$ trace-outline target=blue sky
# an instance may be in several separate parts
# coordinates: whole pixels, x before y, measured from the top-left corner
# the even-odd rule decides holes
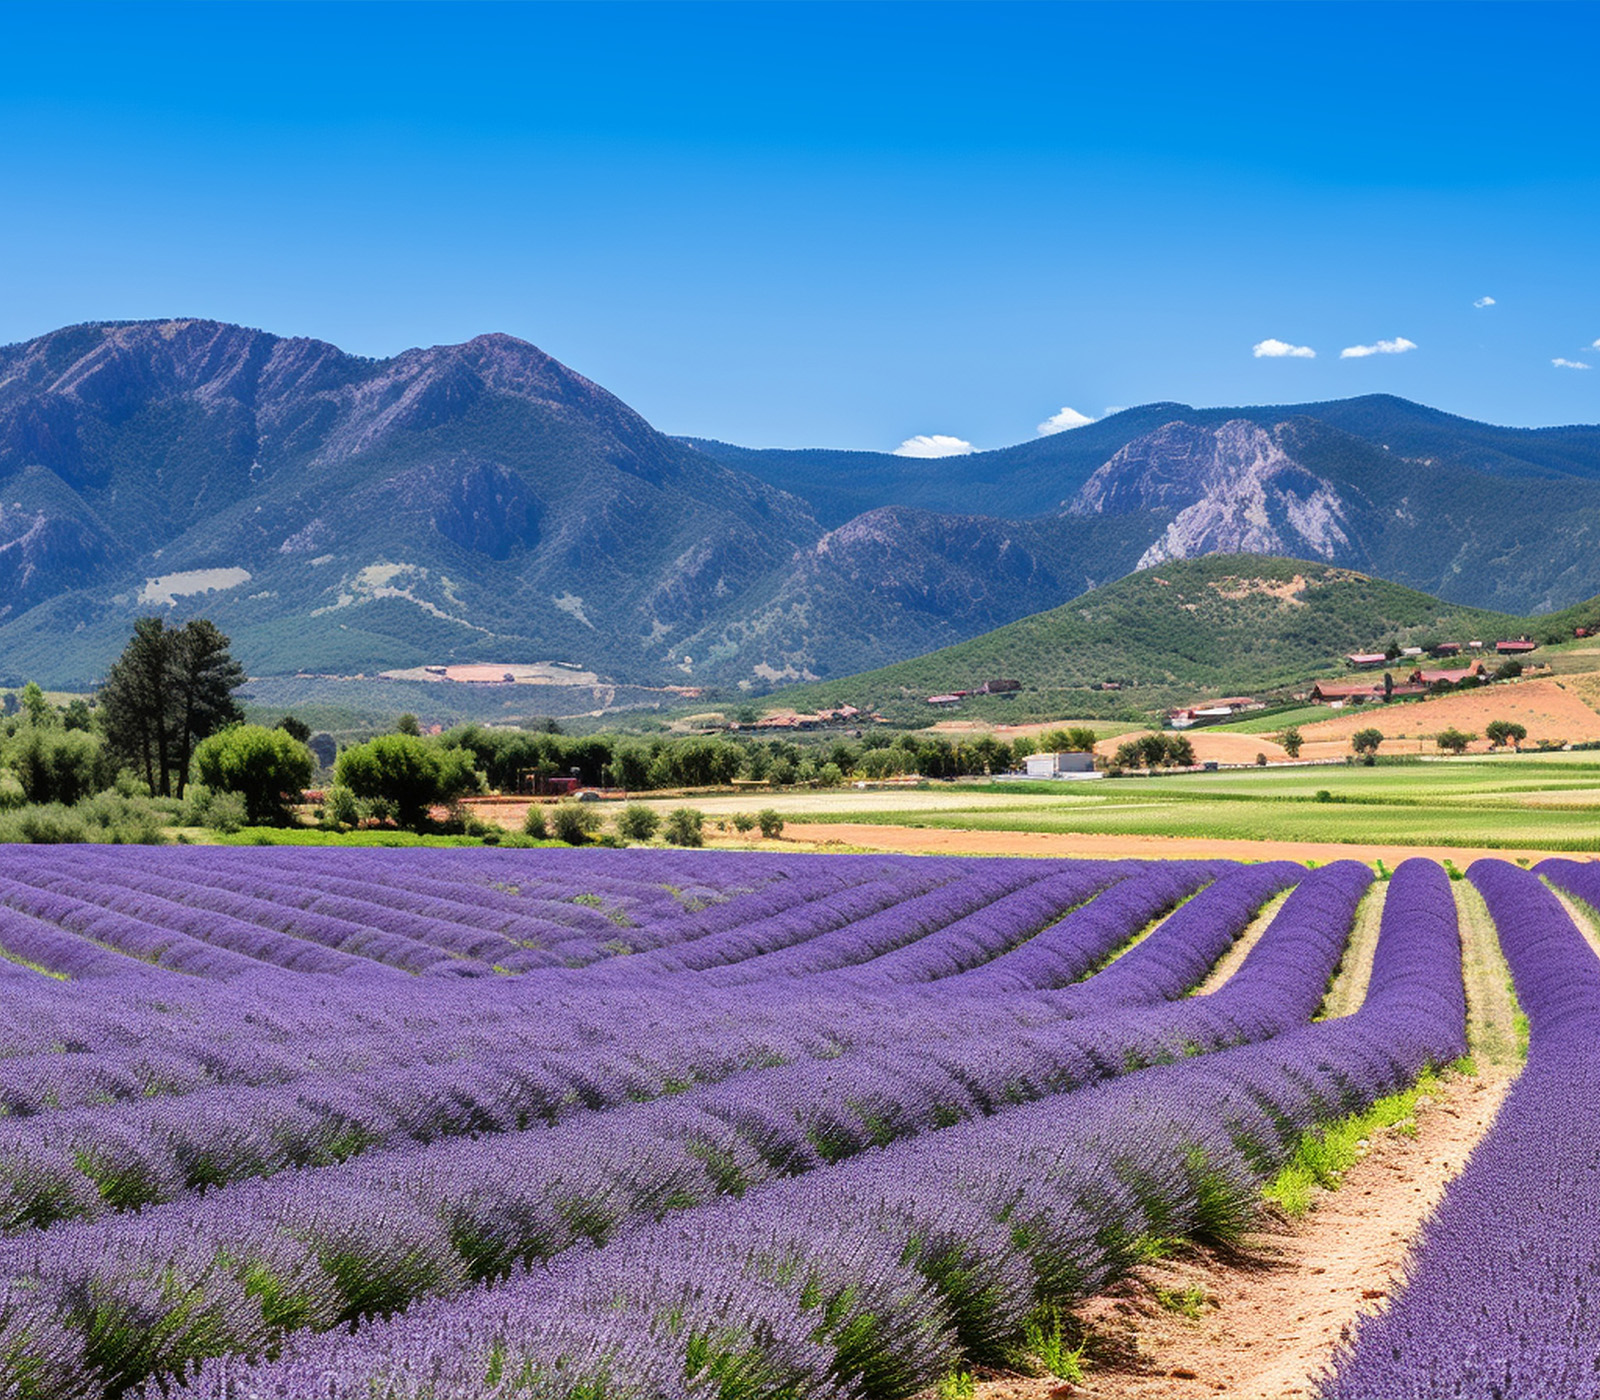
[[[1600,420],[1600,100],[1594,75],[1600,8],[1592,4],[754,4],[680,5],[7,5],[0,85],[0,343],[82,320],[197,314],[321,338],[370,356],[500,330],[527,338],[620,395],[663,429],[753,444],[889,448],[918,433],[992,447],[1023,440],[1065,405],[1086,416],[1157,399],[1213,404],[1290,402],[1386,390],[1489,421],[1530,425]],[[1272,340],[1316,355],[1252,352]],[[1386,341],[1416,348],[1342,357]]]

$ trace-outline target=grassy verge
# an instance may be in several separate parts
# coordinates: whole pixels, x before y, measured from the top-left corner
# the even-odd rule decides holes
[[[1294,1219],[1305,1215],[1313,1203],[1315,1189],[1336,1190],[1345,1172],[1363,1155],[1369,1138],[1379,1130],[1387,1129],[1412,1135],[1416,1133],[1415,1113],[1418,1099],[1424,1095],[1437,1096],[1444,1083],[1441,1073],[1430,1068],[1408,1089],[1380,1099],[1365,1111],[1304,1133],[1292,1157],[1263,1190],[1263,1197]],[[1452,1072],[1470,1074],[1477,1072],[1469,1058],[1450,1066]]]

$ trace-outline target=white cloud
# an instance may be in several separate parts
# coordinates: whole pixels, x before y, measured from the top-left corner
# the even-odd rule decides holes
[[[914,436],[905,440],[894,451],[894,455],[916,458],[939,458],[972,454],[977,450],[972,443],[953,436],[935,434]]]
[[[1314,349],[1308,346],[1297,346],[1275,338],[1269,338],[1255,344],[1252,348],[1252,355],[1257,358],[1315,358],[1316,353]]]
[[[1554,357],[1551,362],[1554,367],[1578,370],[1588,370],[1591,366],[1584,362],[1569,359],[1562,357]]]
[[[1597,350],[1600,350],[1600,338],[1597,338],[1592,344],[1590,348]]]
[[[1496,299],[1491,296],[1486,295],[1477,299],[1472,303],[1475,308],[1481,309],[1496,305]]]
[[[1379,354],[1399,354],[1415,350],[1418,345],[1405,338],[1399,337],[1392,340],[1380,340],[1370,345],[1360,345],[1343,348],[1340,354],[1340,359],[1361,358]]]
[[[1093,423],[1095,419],[1081,413],[1069,406],[1063,406],[1060,411],[1038,425],[1036,431],[1041,436],[1050,435],[1080,427]]]

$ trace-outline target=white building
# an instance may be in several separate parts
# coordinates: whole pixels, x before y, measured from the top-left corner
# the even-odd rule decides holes
[[[1091,774],[1095,771],[1093,754],[1088,752],[1055,752],[1031,754],[1025,758],[1026,775],[1031,778],[1050,778],[1087,773]]]

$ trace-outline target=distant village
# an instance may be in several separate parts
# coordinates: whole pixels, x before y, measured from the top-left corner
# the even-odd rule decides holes
[[[1344,660],[1352,671],[1386,670],[1380,679],[1369,681],[1320,681],[1291,697],[1299,703],[1326,704],[1332,709],[1425,696],[1502,677],[1508,662],[1519,663],[1538,649],[1538,643],[1525,636],[1489,644],[1477,639],[1464,643],[1443,642],[1428,646],[1392,647],[1387,650],[1346,654]],[[1229,720],[1243,713],[1268,709],[1268,703],[1252,696],[1218,698],[1168,711],[1167,727],[1180,730]],[[1426,660],[1462,660],[1466,665],[1431,667],[1421,664]],[[1485,657],[1501,658],[1501,666],[1492,674],[1485,665]],[[1575,637],[1589,636],[1589,629],[1576,628]],[[1396,674],[1408,664],[1413,668],[1398,680]]]

